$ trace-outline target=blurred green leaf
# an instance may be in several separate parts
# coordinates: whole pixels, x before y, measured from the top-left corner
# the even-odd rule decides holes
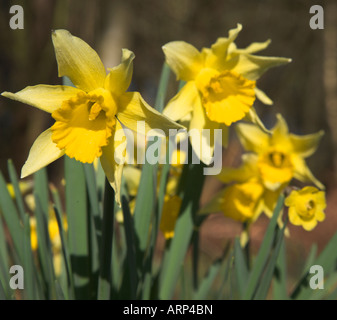
[[[240,243],[240,239],[237,237],[235,238],[234,251],[234,263],[236,278],[236,283],[237,281],[240,297],[243,297],[248,281],[249,273],[247,266],[247,263]]]
[[[15,198],[17,206],[20,216],[21,221],[25,220],[24,219],[25,212],[24,203],[21,192],[19,187],[19,183],[15,168],[14,167],[13,162],[10,160],[8,160],[8,169],[10,180],[13,186],[15,195]]]
[[[284,202],[284,197],[285,196],[281,195],[278,201],[272,217],[267,228],[265,235],[257,256],[254,262],[254,264],[250,274],[247,286],[246,291],[243,297],[246,301],[252,299],[261,278],[263,272],[266,265],[270,250],[273,244],[273,240],[275,236],[275,230],[277,225],[277,221]]]

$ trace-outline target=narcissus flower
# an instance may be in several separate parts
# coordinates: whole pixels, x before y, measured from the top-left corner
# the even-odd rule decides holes
[[[252,152],[258,155],[258,169],[265,186],[271,190],[276,190],[283,184],[288,184],[293,177],[303,182],[312,182],[321,189],[325,187],[315,178],[304,160],[316,151],[319,142],[324,132],[322,131],[312,134],[300,136],[289,133],[287,124],[281,115],[277,114],[277,122],[270,134],[263,132],[257,125],[241,123],[236,127],[239,138],[245,150]]]
[[[174,120],[180,120],[191,114],[189,133],[193,149],[204,163],[209,164],[211,160],[215,142],[205,136],[209,134],[201,129],[223,129],[223,143],[226,144],[228,128],[231,124],[243,119],[255,122],[263,126],[252,106],[256,97],[266,104],[273,103],[263,92],[256,87],[256,80],[269,68],[290,62],[292,60],[285,58],[256,56],[255,53],[264,49],[269,45],[270,41],[262,43],[253,43],[245,49],[238,49],[234,42],[243,26],[239,25],[234,29],[230,30],[228,38],[220,38],[209,48],[203,48],[200,53],[194,46],[183,41],[176,41],[168,43],[163,47],[167,62],[176,75],[178,80],[186,81],[185,85],[179,92],[168,104],[163,113]],[[202,151],[199,145],[202,140]]]
[[[59,76],[67,76],[76,87],[40,85],[28,87],[16,93],[4,92],[3,96],[28,104],[50,113],[55,122],[53,126],[42,133],[35,141],[30,151],[28,159],[22,169],[21,178],[26,177],[59,158],[65,154],[83,163],[92,163],[96,158],[100,158],[101,163],[107,177],[116,193],[116,199],[118,203],[122,168],[121,160],[124,156],[125,149],[117,147],[124,141],[114,139],[115,133],[122,131],[122,125],[137,132],[137,121],[145,121],[146,133],[151,129],[162,129],[166,134],[170,128],[182,128],[152,108],[144,101],[138,92],[126,92],[130,84],[132,75],[134,54],[127,49],[123,49],[121,63],[117,66],[109,70],[108,75],[97,53],[84,41],[72,35],[67,30],[57,30],[52,33],[52,39],[58,65]]]
[[[265,187],[260,177],[257,163],[258,157],[252,154],[245,154],[243,157],[243,164],[238,168],[223,168],[217,177],[221,182],[229,184],[217,193],[214,197],[205,207],[200,210],[200,214],[222,212],[225,216],[241,222],[245,222],[249,224],[253,223],[263,212],[269,217],[271,217],[275,208],[278,199],[283,189],[281,186],[278,190],[271,191]],[[278,222],[282,225],[281,220]]]
[[[285,200],[285,205],[289,207],[289,221],[293,224],[297,226],[302,226],[305,230],[310,231],[317,226],[317,222],[322,222],[325,218],[324,208],[326,208],[325,193],[312,186],[307,186],[300,190],[293,190],[290,194]]]

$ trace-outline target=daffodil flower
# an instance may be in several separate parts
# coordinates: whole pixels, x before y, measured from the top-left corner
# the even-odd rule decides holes
[[[317,222],[322,222],[325,218],[324,208],[326,208],[325,193],[312,186],[307,186],[300,190],[293,190],[290,194],[285,200],[285,205],[289,207],[289,221],[293,224],[297,226],[302,226],[305,230],[310,231],[317,226]]]
[[[293,177],[303,182],[312,182],[321,189],[325,187],[314,176],[306,164],[305,159],[311,155],[316,151],[319,142],[324,132],[322,131],[312,134],[300,136],[289,133],[287,124],[282,116],[278,113],[277,122],[270,134],[263,132],[257,125],[242,123],[238,124],[236,128],[241,143],[246,151],[252,152],[258,155],[258,168],[262,179],[266,187],[272,190],[276,190],[283,184],[288,184]]]
[[[145,121],[146,133],[151,129],[162,129],[166,134],[170,128],[182,128],[152,108],[144,101],[138,92],[126,92],[130,84],[132,75],[134,54],[127,49],[123,49],[121,63],[117,66],[109,70],[108,75],[97,53],[84,41],[72,35],[67,30],[58,30],[51,33],[58,66],[59,77],[67,76],[76,87],[58,85],[54,86],[44,85],[30,86],[16,93],[4,92],[3,96],[31,105],[49,113],[55,121],[54,125],[42,133],[33,144],[26,162],[22,169],[21,175],[22,179],[51,163],[65,154],[83,163],[92,163],[96,158],[100,158],[101,163],[107,177],[116,194],[116,200],[120,204],[120,186],[122,170],[123,148],[116,148],[123,142],[114,138],[116,132],[122,130],[122,125],[137,132],[137,121]]]
[[[253,154],[244,154],[242,158],[244,163],[238,168],[230,168],[224,167],[217,177],[223,183],[228,184],[225,188],[221,189],[207,205],[200,210],[200,214],[222,212],[225,216],[241,222],[245,222],[249,224],[253,223],[263,212],[269,217],[271,217],[275,208],[278,199],[283,189],[283,186],[276,190],[272,191],[265,187],[260,177],[257,163],[258,157]]]
[[[207,164],[211,163],[214,146],[214,138],[209,139],[206,135],[210,135],[204,129],[222,129],[223,144],[226,145],[228,136],[228,127],[233,123],[243,119],[255,122],[264,127],[252,106],[256,97],[266,104],[272,104],[271,100],[260,90],[256,86],[256,80],[269,68],[290,62],[292,60],[285,58],[257,56],[253,54],[264,49],[269,45],[270,41],[259,43],[253,43],[245,49],[238,49],[234,42],[242,28],[240,24],[234,29],[230,30],[228,38],[220,38],[209,48],[203,48],[200,53],[194,46],[183,41],[176,41],[165,44],[163,48],[167,63],[177,76],[177,80],[182,80],[186,83],[176,96],[171,99],[164,110],[164,114],[176,121],[191,115],[189,130],[190,138],[193,149],[202,161]]]

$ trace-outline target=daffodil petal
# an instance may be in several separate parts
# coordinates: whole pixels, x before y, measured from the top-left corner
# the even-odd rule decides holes
[[[267,105],[272,105],[273,103],[273,102],[266,94],[266,93],[259,89],[260,88],[255,87],[255,93],[257,98],[263,103]]]
[[[50,128],[45,131],[36,139],[31,148],[29,154],[28,158],[23,167],[21,173],[21,178],[24,178],[29,175],[37,171],[51,163],[59,158],[64,155],[64,150],[60,150],[52,140],[51,135],[52,137],[52,132]]]
[[[241,123],[240,123],[236,125],[236,131],[239,139],[243,147],[246,151],[250,151],[254,152],[259,153],[259,151],[267,149],[269,142],[269,135],[264,132],[257,126],[253,124]]]
[[[139,92],[127,92],[119,97],[118,102],[119,109],[116,117],[120,120],[123,125],[136,132],[137,132],[137,121],[145,121],[145,131],[146,135],[151,129],[161,129],[167,136],[169,133],[169,129],[185,129],[184,127],[176,123],[160,113],[153,108],[148,105],[141,96]],[[153,134],[157,134],[154,131]],[[157,135],[160,135],[159,131]]]
[[[264,42],[256,42],[252,43],[247,47],[244,49],[237,49],[236,52],[239,53],[251,54],[254,53],[261,51],[267,48],[271,42],[271,40],[269,39]]]
[[[194,81],[191,81],[186,83],[183,87],[168,103],[163,112],[163,114],[174,121],[179,120],[183,118],[193,110],[193,106],[197,103],[199,103],[200,97]]]
[[[110,72],[106,78],[105,83],[105,88],[110,91],[114,94],[118,96],[126,91],[130,85],[132,76],[133,68],[133,60],[135,56],[133,52],[127,49],[122,49],[122,56],[121,63],[117,66],[109,70]]]
[[[201,161],[207,165],[211,163],[213,159],[213,154],[215,142],[214,140],[215,138],[214,129],[219,129],[220,123],[211,120],[206,116],[205,110],[200,101],[194,105],[193,115],[190,124],[189,133],[191,143],[193,150]]]
[[[125,142],[126,144],[126,137],[123,132],[123,129],[120,123],[116,120],[116,128],[115,133],[110,139],[110,143],[106,146],[102,148],[102,155],[100,159],[101,164],[107,178],[111,186],[115,192],[115,199],[118,205],[121,206],[121,192],[120,194],[123,166],[124,166],[123,159],[125,159],[126,153]],[[117,140],[115,137],[117,131],[120,135]]]
[[[242,29],[242,25],[238,24],[236,28],[230,30],[228,38],[218,38],[216,42],[212,45],[210,50],[204,47],[203,52],[205,56],[205,66],[210,68],[214,68],[218,70],[223,70],[225,65],[229,46],[233,43]]]
[[[58,65],[58,72],[60,77],[65,76],[69,77],[73,84],[80,89],[88,92],[100,87],[103,87],[106,75],[105,69],[97,53],[85,42],[79,38],[71,35],[67,30],[57,30],[52,33],[52,39],[55,51],[55,53]]]
[[[63,101],[67,100],[77,95],[81,90],[73,87],[65,86],[39,85],[35,86],[29,86],[22,90],[16,93],[7,92],[3,92],[1,95],[11,99],[27,104],[31,105],[46,112],[51,113],[57,109],[61,107]]]
[[[294,167],[294,178],[295,178],[303,182],[311,182],[315,184],[318,188],[324,190],[325,186],[316,178],[310,170],[305,162],[302,157],[296,156],[292,156],[292,160]]]
[[[233,65],[232,71],[236,72],[243,75],[246,78],[250,80],[256,80],[261,77],[261,75],[269,69],[273,67],[285,64],[291,62],[291,59],[279,57],[269,57],[257,56],[249,54],[239,54],[234,56],[232,61],[228,61],[228,63]]]
[[[182,80],[189,81],[194,79],[200,70],[203,66],[203,55],[193,46],[183,41],[175,41],[165,44],[162,48],[164,52],[167,63],[177,76],[177,80]]]
[[[254,124],[255,124],[265,133],[269,134],[272,132],[266,128],[262,121],[259,117],[254,107],[251,107],[243,120],[251,122]]]
[[[301,136],[290,134],[289,137],[293,146],[295,152],[299,155],[304,158],[308,157],[314,153],[317,150],[319,142],[324,134],[323,130],[319,131],[319,132],[312,134]]]

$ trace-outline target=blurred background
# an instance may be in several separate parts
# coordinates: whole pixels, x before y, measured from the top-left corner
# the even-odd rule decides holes
[[[327,219],[310,233],[295,228],[291,230],[293,254],[304,255],[308,246],[316,242],[321,249],[337,229],[337,192],[335,188],[337,172],[337,7],[336,0],[322,1],[294,0],[256,0],[252,1],[236,0],[94,0],[14,0],[0,0],[0,91],[16,92],[29,85],[44,84],[62,84],[57,75],[57,67],[51,39],[51,29],[63,28],[86,41],[98,52],[106,67],[112,67],[120,62],[121,48],[128,48],[136,54],[134,64],[133,89],[140,91],[149,103],[153,104],[164,57],[161,46],[172,40],[185,40],[200,49],[204,46],[209,47],[219,37],[227,36],[228,30],[241,23],[244,27],[236,41],[237,47],[245,47],[252,42],[273,39],[271,44],[261,55],[291,57],[293,63],[269,70],[258,82],[258,86],[274,101],[274,106],[265,106],[257,101],[256,110],[268,128],[275,124],[275,113],[282,112],[292,132],[298,134],[309,134],[323,129],[325,133],[318,150],[307,162],[317,178],[326,185],[328,202]],[[19,173],[27,157],[32,143],[40,133],[52,124],[50,115],[32,107],[0,97],[0,169],[7,176],[7,159],[12,158]],[[240,226],[219,215],[214,215],[207,220],[202,231],[205,236],[204,251],[216,255],[223,249],[223,238],[232,237],[239,232]],[[309,26],[310,15],[309,10],[313,4],[320,4],[324,9],[324,30],[312,30]],[[24,8],[24,30],[12,30],[9,26],[10,15],[9,10],[14,3]],[[229,147],[224,154],[224,165],[237,165],[240,158],[241,148],[234,137]],[[62,176],[62,160],[58,160],[48,167],[49,178],[58,184]],[[203,194],[202,203],[206,201],[221,185],[212,177],[207,180],[208,193]],[[252,230],[253,240],[259,243],[264,231],[264,218]],[[177,85],[172,74],[168,98],[175,94]]]

